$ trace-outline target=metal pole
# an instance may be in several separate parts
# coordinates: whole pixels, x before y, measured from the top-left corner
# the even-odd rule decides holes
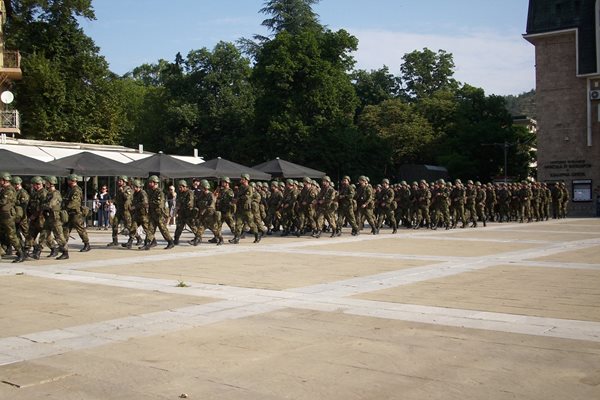
[[[508,148],[509,146],[507,141],[505,141],[504,144],[504,183],[507,183],[507,160]]]

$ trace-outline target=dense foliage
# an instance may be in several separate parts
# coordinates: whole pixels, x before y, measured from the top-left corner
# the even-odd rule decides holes
[[[77,18],[95,18],[90,0],[11,0],[11,16],[7,29],[8,46],[20,49],[23,55],[24,79],[16,84],[17,104],[23,116],[22,133],[29,138],[131,145],[144,144],[146,150],[188,154],[196,147],[205,158],[220,156],[242,163],[255,164],[277,156],[328,172],[332,176],[368,174],[374,179],[394,175],[399,166],[406,163],[426,163],[446,166],[453,177],[487,180],[504,174],[504,150],[508,149],[508,175],[526,177],[535,138],[522,128],[513,127],[505,98],[485,95],[484,90],[455,81],[453,54],[425,48],[406,54],[395,76],[386,65],[373,71],[355,70],[352,52],[357,49],[358,40],[345,30],[332,31],[321,24],[312,7],[319,0],[267,0],[260,12],[266,15],[263,25],[269,29],[270,35],[241,40],[236,44],[221,42],[211,49],[192,50],[185,57],[178,53],[173,60],[141,65],[122,77],[114,75],[92,40],[79,27]]]

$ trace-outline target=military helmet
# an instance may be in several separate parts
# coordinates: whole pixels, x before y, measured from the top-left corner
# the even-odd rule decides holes
[[[229,177],[225,176],[221,177],[220,181],[222,182],[231,183],[231,181]]]
[[[421,184],[425,184],[428,182],[424,179],[422,179],[418,182]]]
[[[129,178],[127,176],[123,175],[119,176],[118,175],[118,180],[123,180],[124,182],[128,182],[129,180]]]
[[[21,177],[17,176],[13,176],[11,180],[12,184],[21,184],[23,182]]]
[[[342,180],[348,180],[349,183],[351,180],[349,176],[344,176],[343,175]]]
[[[182,186],[186,187],[188,186],[187,181],[182,179],[183,180],[179,180],[178,182],[178,186]]]
[[[52,185],[56,185],[58,182],[57,178],[54,176],[47,176],[45,179],[46,182],[52,184]]]
[[[325,175],[322,179],[323,182],[327,182],[331,183],[331,178],[329,176]]]
[[[6,172],[2,172],[1,174],[0,172],[0,179],[7,181],[9,181],[11,180],[11,176],[10,173]]]
[[[241,178],[249,181],[250,179],[250,175],[247,173],[243,173],[242,175],[241,173]]]
[[[210,184],[207,179],[202,179],[200,182],[200,186],[204,188],[210,188]]]
[[[476,181],[475,184],[477,186],[481,186],[481,182],[480,181]]]
[[[407,185],[407,182],[404,180],[403,179],[400,183],[400,185]]]
[[[286,184],[291,185],[295,184],[294,183],[294,180],[292,179],[287,179],[286,182]]]
[[[462,184],[461,180],[459,179],[455,179],[455,182],[453,183],[458,184]]]
[[[138,188],[143,187],[143,184],[141,180],[137,179],[136,178],[133,182],[133,186]]]
[[[359,175],[358,181],[363,181],[368,182],[368,178],[366,176],[362,175],[360,177]]]
[[[440,184],[444,184],[445,186],[445,180],[441,178],[439,179],[438,179],[436,183]]]
[[[390,183],[389,179],[385,178],[382,180],[382,184],[388,184]]]
[[[79,181],[79,176],[75,174],[71,174],[68,176],[68,180],[71,181]]]
[[[31,181],[32,184],[43,184],[43,178],[39,176],[36,176],[32,178]]]
[[[159,177],[155,175],[153,175],[149,177],[148,181],[150,182],[159,183],[160,181]]]
[[[473,181],[472,180],[468,180],[467,183],[468,184],[472,185],[473,183]]]

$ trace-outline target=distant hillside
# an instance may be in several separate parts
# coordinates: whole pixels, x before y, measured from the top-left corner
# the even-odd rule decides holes
[[[535,97],[535,90],[532,89],[531,91],[520,94],[516,96],[512,95],[504,96],[506,103],[507,108],[511,115],[515,116],[520,115],[524,115],[535,119],[537,114],[536,112]]]

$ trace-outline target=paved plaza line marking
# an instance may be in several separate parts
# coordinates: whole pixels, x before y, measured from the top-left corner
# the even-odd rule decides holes
[[[454,258],[446,262],[339,281],[283,291],[257,289],[195,283],[188,289],[175,288],[172,280],[158,279],[80,271],[60,265],[40,269],[27,266],[0,267],[1,274],[25,273],[38,277],[170,293],[224,299],[213,303],[145,314],[44,332],[31,333],[0,339],[0,364],[8,364],[122,341],[137,337],[150,336],[273,311],[285,308],[296,308],[343,312],[349,314],[514,333],[600,342],[600,323],[436,307],[391,303],[376,301],[349,299],[346,296],[462,273],[503,263],[528,263],[524,259],[580,249],[598,245],[600,238],[561,243],[552,243],[542,247],[479,257]],[[314,246],[318,241],[304,241],[280,245],[270,245],[267,251],[301,252],[305,246]],[[103,265],[131,264],[135,258],[105,261]],[[344,252],[333,252],[304,249],[315,254],[349,255]],[[250,246],[243,247],[232,248],[231,253],[257,251]],[[144,257],[155,260],[173,260],[167,254]],[[222,254],[218,251],[193,252],[191,256]],[[554,267],[559,264],[540,262],[536,264]],[[376,240],[384,237],[370,236],[366,240]],[[427,259],[416,254],[413,259]],[[357,238],[348,238],[347,242],[354,242]],[[181,257],[182,253],[173,255]]]

